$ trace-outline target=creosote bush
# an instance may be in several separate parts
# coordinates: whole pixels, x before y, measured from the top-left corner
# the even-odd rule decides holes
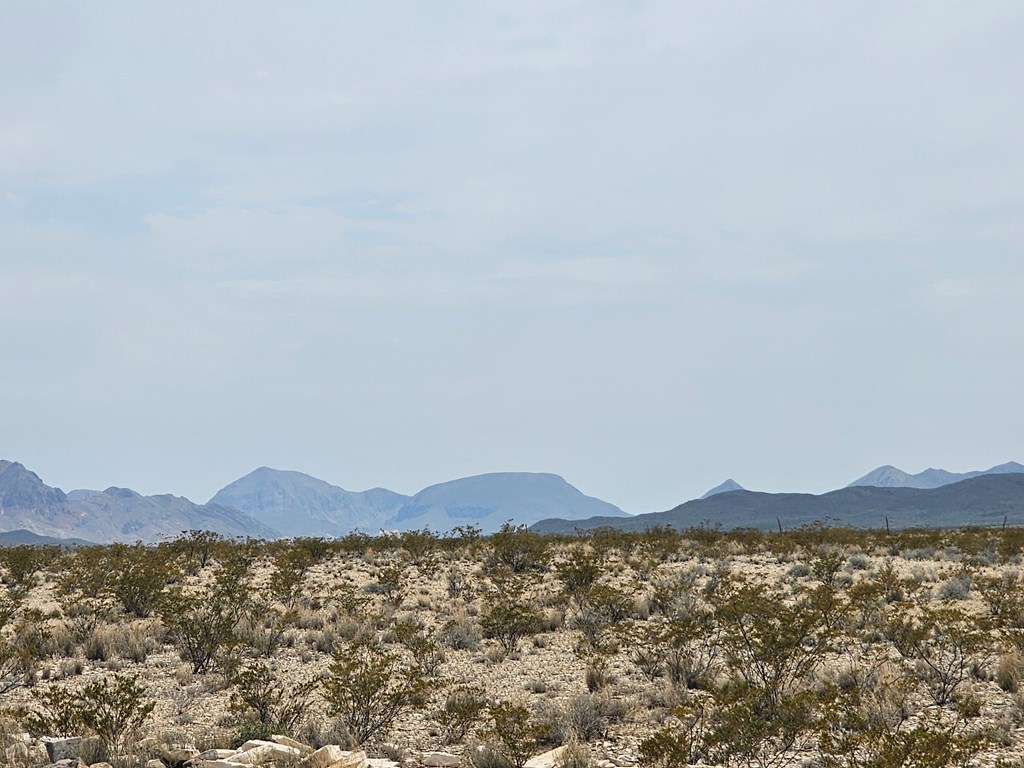
[[[347,644],[336,651],[329,669],[329,675],[322,683],[323,693],[331,714],[337,716],[347,731],[349,741],[353,746],[364,745],[372,739],[383,739],[398,717],[407,712],[425,706],[427,694],[431,686],[421,669],[370,640]]]

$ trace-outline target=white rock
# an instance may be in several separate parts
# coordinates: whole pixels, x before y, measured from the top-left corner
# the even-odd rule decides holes
[[[343,749],[338,745],[330,744],[324,746],[310,754],[303,763],[310,768],[326,768],[342,760],[352,753]]]
[[[275,762],[296,761],[303,756],[300,751],[291,747],[270,742],[266,742],[244,750],[230,758],[230,762],[238,765],[255,766]]]
[[[368,768],[400,768],[399,763],[386,758],[367,758],[365,762]]]
[[[360,750],[348,753],[340,760],[331,764],[327,768],[367,768],[367,761],[365,752]]]
[[[533,757],[528,760],[525,764],[525,768],[554,768],[554,767],[565,750],[565,745]]]
[[[237,750],[229,749],[209,749],[196,756],[187,762],[188,765],[195,764],[200,761],[223,760],[228,759],[237,753]]]
[[[314,752],[313,748],[299,742],[285,735],[272,735],[271,740],[275,743],[297,749],[304,754],[310,754]]]
[[[245,752],[260,746],[272,745],[276,742],[258,739],[253,739],[247,741],[240,746],[238,751]]]

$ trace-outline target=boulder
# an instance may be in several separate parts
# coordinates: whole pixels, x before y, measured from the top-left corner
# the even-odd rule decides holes
[[[367,768],[367,761],[365,751],[355,751],[348,753],[339,760],[329,765],[328,768]]]
[[[315,749],[284,735],[273,735],[270,740],[278,744],[294,748],[307,755],[313,753]]]
[[[557,748],[533,757],[526,762],[524,768],[554,768],[565,751],[566,747],[562,746]]]
[[[301,751],[291,747],[270,742],[265,742],[247,749],[243,748],[240,752],[230,758],[230,762],[236,765],[257,766],[267,763],[282,762],[297,762],[303,755]]]
[[[51,763],[56,763],[62,760],[77,759],[83,739],[77,736],[75,737],[43,737],[39,740],[45,746],[48,758]]]
[[[324,746],[310,754],[303,763],[310,768],[326,768],[342,760],[352,753],[337,745],[330,744]]]
[[[186,765],[195,765],[207,761],[224,760],[229,758],[236,754],[238,750],[228,749],[209,749],[197,755],[187,762]]]

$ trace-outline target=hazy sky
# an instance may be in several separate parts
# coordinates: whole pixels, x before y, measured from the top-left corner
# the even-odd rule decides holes
[[[0,457],[19,461],[62,488],[125,486],[200,500],[259,465],[301,470],[355,491],[380,484],[405,493],[454,477],[499,470],[549,471],[633,513],[669,508],[730,476],[751,489],[823,491],[844,484],[880,464],[961,471],[1024,458],[1024,45],[1024,4],[1009,2],[455,2],[6,2],[0,27]]]

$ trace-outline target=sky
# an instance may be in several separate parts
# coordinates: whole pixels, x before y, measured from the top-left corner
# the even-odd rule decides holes
[[[729,477],[757,490],[820,492],[844,485],[880,464],[966,471],[1024,457],[1024,98],[1024,5],[1018,2],[771,2],[573,2],[108,2],[79,4],[6,0],[0,30],[0,458],[19,461],[63,489],[119,486],[201,500],[260,465],[302,471],[354,491],[380,485],[406,494],[448,479],[493,471],[549,471],[633,514],[670,508]]]

